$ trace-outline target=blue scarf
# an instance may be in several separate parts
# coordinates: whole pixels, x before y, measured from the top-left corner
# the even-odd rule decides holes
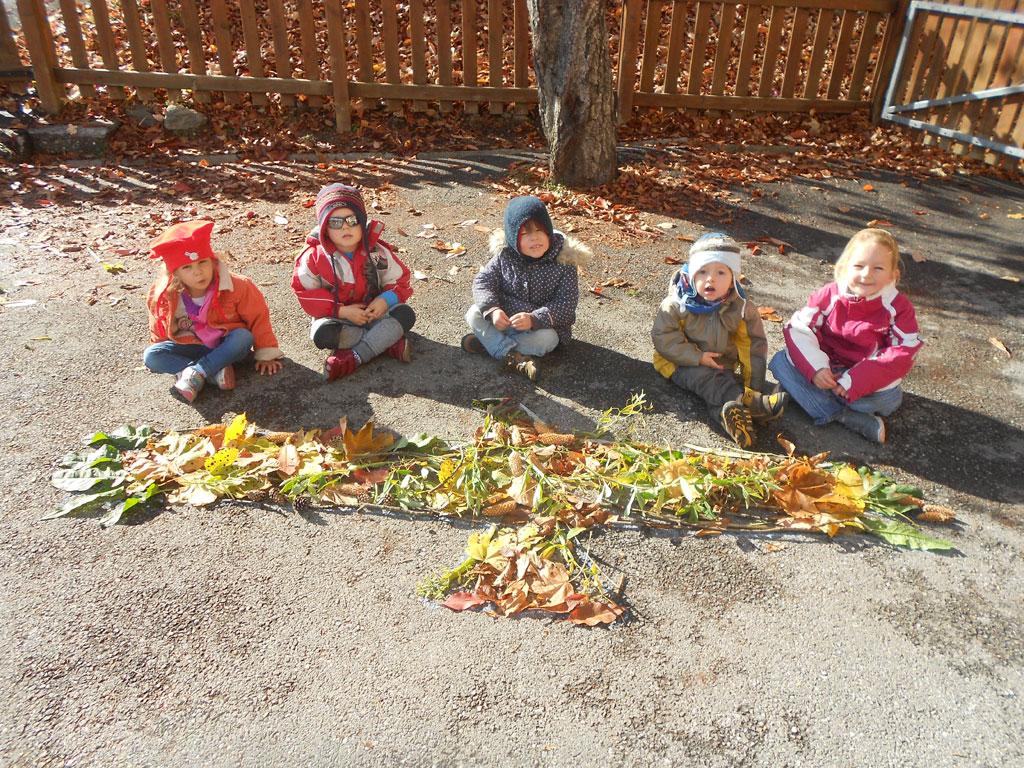
[[[717,311],[724,303],[730,299],[732,295],[727,295],[722,299],[710,302],[701,297],[690,280],[688,272],[689,264],[683,264],[673,281],[677,299],[684,310],[693,314],[707,314]],[[733,287],[739,297],[745,301],[747,296],[735,278]]]

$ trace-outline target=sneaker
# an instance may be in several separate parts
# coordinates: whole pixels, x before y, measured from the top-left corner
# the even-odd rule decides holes
[[[461,338],[461,348],[465,351],[472,354],[479,354],[483,355],[487,354],[486,350],[477,336],[473,333],[468,333]]]
[[[214,383],[222,390],[234,390],[236,381],[233,365],[229,364],[220,370],[213,378]]]
[[[406,363],[410,362],[412,358],[412,352],[411,345],[404,336],[386,350],[386,354],[393,358]]]
[[[721,425],[730,438],[742,449],[750,448],[753,443],[755,434],[750,410],[739,400],[733,400],[724,404],[720,413],[720,421]]]
[[[867,439],[878,444],[884,444],[887,438],[885,421],[877,415],[855,411],[849,408],[845,408],[838,417],[841,424]]]
[[[178,374],[174,384],[171,389],[171,393],[180,399],[188,403],[192,403],[202,389],[205,383],[205,377],[198,369],[192,366],[188,366]]]
[[[783,391],[778,391],[766,396],[755,390],[746,389],[743,396],[742,402],[750,411],[755,423],[765,423],[777,420],[783,415],[785,407],[789,400],[789,394]]]
[[[536,381],[539,374],[539,370],[535,360],[512,349],[503,359],[501,363],[502,367],[525,376],[532,382]]]
[[[333,381],[337,379],[348,375],[355,371],[359,364],[354,354],[351,349],[338,349],[326,358],[323,369],[323,377],[328,381]]]

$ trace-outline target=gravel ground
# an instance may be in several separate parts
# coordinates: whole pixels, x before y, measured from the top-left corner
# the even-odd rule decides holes
[[[472,275],[485,258],[485,233],[453,225],[469,218],[497,227],[504,202],[486,182],[512,158],[483,154],[422,157],[404,167],[383,203],[390,233],[411,266],[431,276],[416,284],[415,361],[376,361],[335,385],[319,382],[320,356],[307,341],[307,323],[288,287],[292,257],[311,216],[301,195],[286,203],[258,199],[169,201],[142,191],[131,204],[111,205],[84,196],[77,205],[0,210],[0,282],[8,302],[37,299],[32,307],[0,306],[0,337],[7,359],[0,376],[0,478],[0,646],[0,763],[8,765],[398,765],[1007,766],[1024,761],[1024,573],[1021,569],[1024,447],[1024,303],[1018,278],[1024,277],[1024,222],[1006,216],[1024,210],[1024,188],[984,179],[938,179],[923,185],[894,176],[770,185],[759,200],[742,200],[728,229],[742,240],[771,235],[794,245],[784,256],[769,247],[743,264],[755,299],[787,316],[828,276],[845,239],[872,218],[888,218],[906,251],[904,282],[927,339],[885,446],[872,446],[838,426],[817,429],[794,408],[781,429],[805,453],[827,450],[879,466],[959,512],[952,555],[898,551],[861,537],[725,536],[707,539],[616,531],[596,539],[593,550],[613,577],[624,574],[632,618],[610,628],[588,630],[545,619],[496,620],[479,613],[455,614],[414,597],[418,579],[456,563],[466,540],[466,526],[348,513],[294,513],[233,504],[162,511],[104,532],[93,520],[38,520],[63,499],[47,481],[57,459],[89,431],[130,423],[191,428],[242,410],[264,427],[288,429],[370,419],[398,431],[469,435],[479,422],[472,398],[513,394],[550,423],[580,429],[642,388],[654,407],[641,436],[652,441],[726,445],[704,422],[697,401],[661,382],[650,365],[649,325],[671,269],[663,257],[685,255],[683,236],[720,223],[689,210],[650,218],[676,224],[660,241],[630,241],[602,222],[577,219],[577,233],[598,251],[584,284],[620,276],[633,286],[582,294],[576,342],[547,359],[536,390],[458,349]],[[245,371],[235,393],[206,392],[193,409],[167,396],[170,379],[140,370],[150,265],[141,255],[125,254],[126,274],[110,276],[87,251],[61,248],[113,231],[105,242],[143,247],[160,214],[190,207],[219,219],[214,241],[264,288],[289,363],[269,382]],[[449,260],[412,234],[429,221],[470,250]],[[781,326],[768,323],[771,350],[781,345]]]

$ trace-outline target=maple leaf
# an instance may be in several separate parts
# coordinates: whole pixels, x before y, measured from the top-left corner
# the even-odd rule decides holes
[[[462,591],[453,593],[442,603],[443,606],[458,612],[484,604],[489,600],[471,592]]]
[[[347,457],[362,455],[380,453],[393,444],[395,439],[393,435],[387,434],[374,435],[373,421],[368,421],[358,432],[354,433],[346,427],[343,439]]]
[[[612,603],[589,600],[578,605],[570,612],[567,620],[571,623],[579,625],[595,626],[599,624],[610,624],[624,613],[624,609],[619,605]]]

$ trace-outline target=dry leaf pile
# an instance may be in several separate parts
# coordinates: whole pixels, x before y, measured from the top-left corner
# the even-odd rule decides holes
[[[869,468],[828,461],[827,454],[801,458],[787,442],[788,455],[717,452],[695,446],[658,447],[614,436],[646,407],[641,394],[622,408],[606,411],[592,434],[559,433],[527,410],[506,401],[488,401],[483,424],[472,441],[456,442],[425,434],[406,438],[375,432],[372,422],[352,431],[344,419],[334,429],[267,433],[241,417],[190,432],[155,433],[144,427],[91,435],[84,451],[67,455],[51,479],[56,487],[76,494],[48,518],[101,512],[104,527],[120,522],[128,512],[161,504],[210,505],[222,497],[298,507],[311,505],[390,510],[412,514],[493,519],[492,528],[471,535],[462,563],[421,583],[420,592],[458,610],[489,602],[500,615],[532,610],[560,614],[576,624],[612,623],[624,612],[584,545],[597,531],[623,525],[691,529],[699,535],[715,535],[727,530],[815,532],[835,536],[846,530],[874,535],[896,546],[929,550],[949,549],[951,545],[924,532],[917,522],[950,522],[953,512],[922,502],[918,489],[899,484]]]

